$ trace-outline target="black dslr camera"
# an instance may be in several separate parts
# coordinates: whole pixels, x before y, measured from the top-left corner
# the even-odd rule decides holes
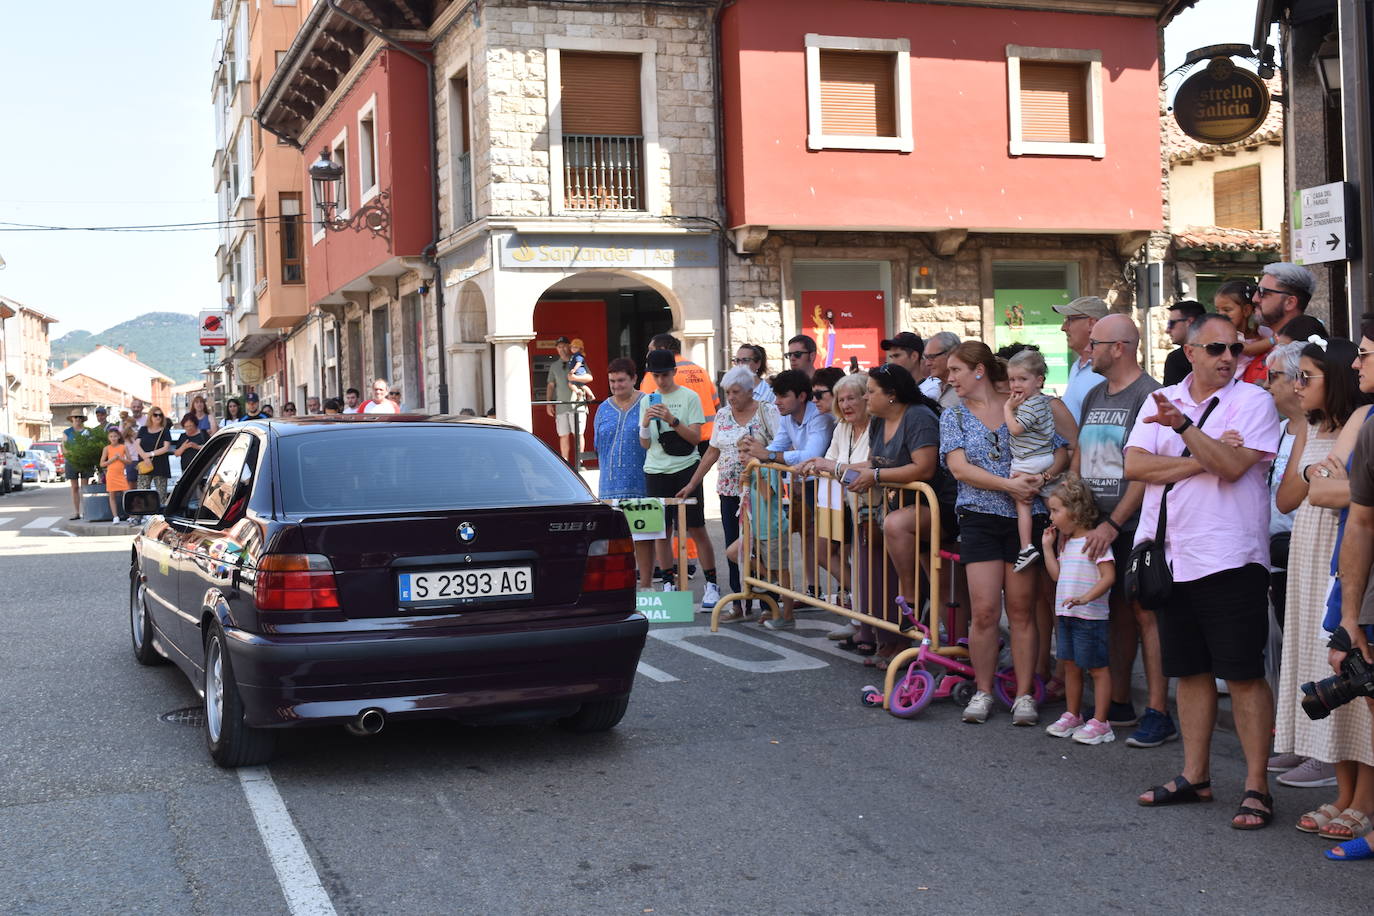
[[[1313,720],[1325,718],[1335,709],[1359,697],[1374,697],[1374,667],[1367,663],[1359,651],[1350,650],[1341,666],[1341,673],[1319,681],[1301,684],[1303,695],[1301,702],[1304,712]]]

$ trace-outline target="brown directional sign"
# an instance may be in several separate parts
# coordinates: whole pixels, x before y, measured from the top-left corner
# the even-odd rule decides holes
[[[1219,57],[1213,59],[1205,70],[1187,79],[1179,88],[1173,104],[1173,113],[1180,128],[1189,136],[1203,143],[1214,144],[1232,143],[1246,138],[1261,126],[1268,112],[1270,98],[1267,86],[1254,72],[1235,66],[1229,58]]]

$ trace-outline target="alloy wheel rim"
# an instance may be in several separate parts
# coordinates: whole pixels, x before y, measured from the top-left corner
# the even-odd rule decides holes
[[[218,638],[211,637],[209,646],[206,669],[205,702],[207,728],[212,741],[218,741],[220,736],[223,706],[223,684],[222,657]]]

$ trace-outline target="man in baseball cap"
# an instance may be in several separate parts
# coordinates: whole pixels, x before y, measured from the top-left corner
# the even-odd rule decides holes
[[[886,361],[903,367],[910,373],[918,384],[925,379],[926,373],[923,367],[924,342],[920,336],[910,331],[902,331],[890,339],[885,339],[880,342],[880,347],[886,354]]]
[[[260,396],[255,392],[249,392],[245,397],[245,419],[267,419],[260,411]]]
[[[1265,266],[1252,300],[1259,310],[1265,325],[1277,334],[1294,318],[1304,313],[1315,291],[1316,283],[1315,276],[1305,267],[1289,262],[1275,262]]]
[[[99,429],[103,432],[112,429],[118,429],[118,425],[109,423],[108,420],[108,409],[104,406],[98,406],[95,410],[96,421]]]
[[[1073,355],[1069,368],[1068,384],[1061,398],[1070,411],[1076,423],[1081,423],[1081,406],[1086,393],[1103,381],[1104,377],[1096,373],[1092,367],[1091,330],[1096,321],[1106,316],[1110,310],[1106,300],[1096,296],[1079,296],[1066,304],[1053,306],[1054,310],[1065,317],[1060,329],[1065,333],[1067,344]]]

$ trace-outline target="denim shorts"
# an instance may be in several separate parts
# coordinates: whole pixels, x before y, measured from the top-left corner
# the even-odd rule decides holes
[[[1088,670],[1107,667],[1109,663],[1108,641],[1109,637],[1109,622],[1105,620],[1090,620],[1061,614],[1057,619],[1057,640],[1056,657],[1062,660],[1069,660],[1080,668]]]

